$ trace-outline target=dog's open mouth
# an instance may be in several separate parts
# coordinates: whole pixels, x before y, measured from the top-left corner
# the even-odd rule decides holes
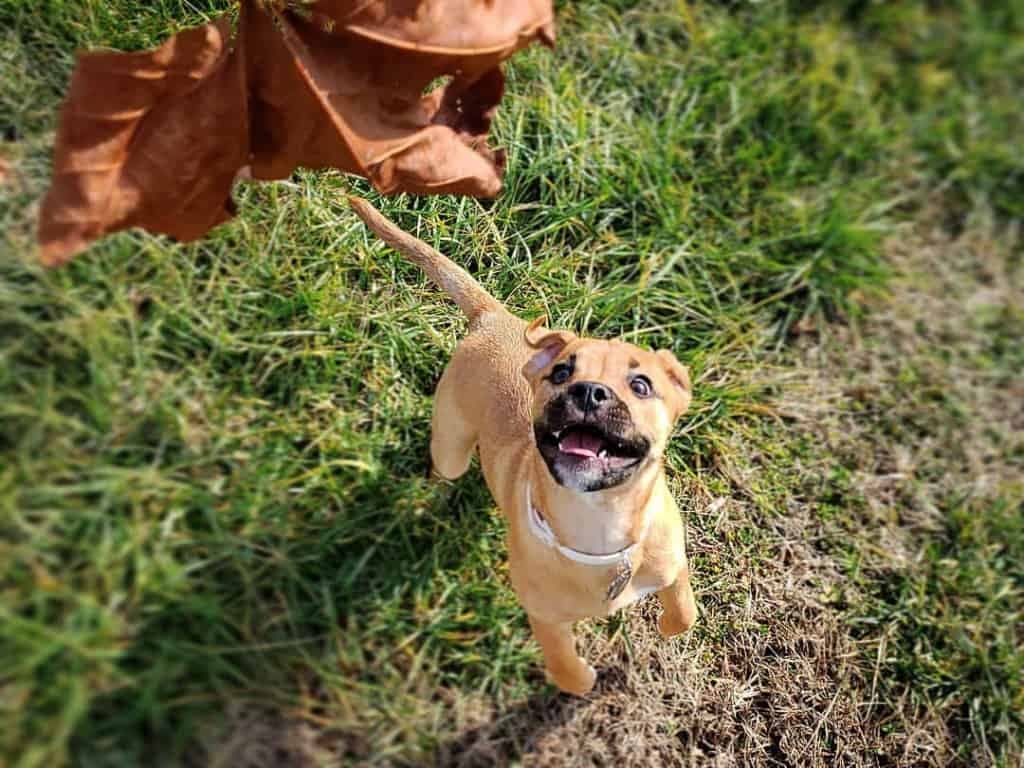
[[[550,433],[550,441],[557,445],[559,457],[565,460],[599,464],[608,469],[621,469],[637,463],[646,455],[646,447],[634,441],[627,440],[610,435],[597,424],[575,424]]]
[[[643,466],[650,456],[652,441],[636,428],[626,407],[617,401],[609,407],[602,408],[602,413],[584,413],[566,396],[559,396],[548,402],[540,418],[534,423],[534,435],[537,448],[551,475],[557,482],[565,487],[584,492],[598,491],[619,485],[627,481]]]

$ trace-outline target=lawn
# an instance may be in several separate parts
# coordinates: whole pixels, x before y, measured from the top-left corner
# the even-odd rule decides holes
[[[331,172],[297,172],[289,181],[237,187],[238,217],[191,246],[133,231],[103,240],[65,269],[44,272],[32,259],[34,215],[47,184],[57,108],[78,47],[144,48],[232,6],[228,0],[0,0],[0,156],[11,166],[0,190],[0,765],[25,766],[413,764],[1021,765],[1024,721],[1024,309],[1020,239],[1024,204],[1024,4],[1010,2],[561,2],[556,50],[530,49],[514,58],[493,139],[510,154],[504,192],[495,201],[376,196],[365,182]],[[579,628],[602,681],[586,703],[558,695],[542,678],[539,653],[506,578],[502,522],[476,468],[453,485],[425,478],[432,389],[465,324],[455,308],[413,267],[368,235],[344,202],[350,191],[368,196],[390,216],[465,266],[516,312],[586,333],[671,349],[692,369],[696,398],[668,453],[669,475],[686,517],[701,619],[685,640],[657,641],[653,603]]]

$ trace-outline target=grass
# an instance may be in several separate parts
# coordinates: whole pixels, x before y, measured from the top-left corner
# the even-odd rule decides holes
[[[862,379],[886,384],[873,408],[861,409],[860,420],[875,436],[875,463],[886,463],[910,482],[900,482],[900,501],[888,515],[900,515],[903,529],[912,533],[912,560],[900,563],[907,555],[881,557],[862,542],[858,548],[858,569],[850,574],[863,590],[853,631],[875,648],[885,672],[880,689],[916,708],[938,707],[947,711],[974,752],[974,761],[1010,764],[1020,756],[1020,714],[1024,709],[1022,634],[1024,570],[1019,566],[1024,539],[1024,487],[1021,483],[1020,419],[1007,407],[1015,386],[1011,380],[1020,351],[1006,339],[1019,337],[1024,310],[1020,300],[1021,275],[1013,241],[995,234],[991,221],[978,216],[963,234],[911,238],[914,255],[897,250],[890,255],[916,272],[916,285],[902,294],[906,307],[890,311],[888,338],[902,353],[875,351],[876,370]],[[844,457],[856,473],[865,471],[864,455]]]
[[[933,306],[899,324],[869,325],[901,303],[899,273],[934,276],[934,263],[900,261],[885,244],[904,240],[909,223],[936,222],[966,254],[951,286],[1020,285],[1013,236],[1024,200],[1019,77],[1024,65],[1020,3],[711,4],[584,2],[560,5],[558,49],[526,51],[514,60],[494,139],[510,151],[505,191],[493,202],[443,198],[376,200],[388,214],[462,263],[515,311],[589,333],[673,348],[694,371],[696,400],[668,456],[672,479],[687,501],[703,620],[672,663],[649,637],[650,609],[591,626],[588,642],[625,681],[588,710],[559,701],[538,675],[539,656],[504,574],[503,525],[477,472],[449,487],[425,480],[431,390],[463,326],[454,309],[415,269],[368,237],[344,204],[344,192],[370,193],[364,183],[332,173],[298,172],[290,181],[238,188],[240,216],[198,244],[178,245],[138,232],[107,238],[63,271],[43,272],[31,260],[33,206],[46,186],[56,109],[78,46],[144,47],[231,6],[227,1],[133,3],[126,0],[0,0],[0,153],[14,169],[0,196],[0,560],[0,753],[14,766],[241,762],[224,744],[254,710],[284,731],[296,722],[315,732],[292,753],[327,754],[340,763],[479,759],[477,740],[512,760],[567,744],[586,750],[581,734],[608,722],[640,739],[623,759],[729,754],[745,763],[869,764],[876,759],[1011,765],[1021,755],[1022,666],[1020,437],[993,416],[1019,373],[1020,304],[1008,299],[970,311],[969,332],[932,336]],[[781,404],[813,372],[836,390],[814,425],[788,418]],[[906,487],[877,494],[877,455],[915,453]],[[733,674],[739,694],[719,711],[681,698],[690,690],[724,691]],[[778,678],[756,695],[736,671],[753,658]],[[845,651],[822,674],[798,634]],[[863,403],[837,383],[871,369],[876,396]],[[809,333],[835,367],[809,368],[799,353]],[[920,729],[949,734],[945,748],[910,752]],[[630,708],[652,689],[674,704],[657,715]],[[880,520],[892,534],[905,561],[877,554]],[[814,575],[796,595],[787,591],[793,558]],[[912,345],[907,360],[893,354],[894,339]],[[944,304],[938,317],[957,318],[960,305]],[[531,736],[517,729],[523,721],[545,724]]]

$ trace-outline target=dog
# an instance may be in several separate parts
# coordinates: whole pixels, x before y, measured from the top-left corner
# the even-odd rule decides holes
[[[696,618],[681,517],[665,478],[662,458],[675,422],[688,409],[692,390],[687,370],[668,349],[652,352],[622,341],[581,338],[569,331],[545,329],[542,318],[528,323],[512,314],[467,272],[433,248],[397,227],[363,198],[349,198],[350,206],[375,234],[419,266],[467,315],[469,327],[436,387],[430,448],[433,471],[451,481],[466,473],[476,450],[489,489],[506,518],[511,582],[541,648],[548,678],[562,691],[584,697],[595,685],[596,670],[577,654],[572,623],[585,618],[609,615],[654,592],[664,607],[657,626],[664,638],[690,630]]]

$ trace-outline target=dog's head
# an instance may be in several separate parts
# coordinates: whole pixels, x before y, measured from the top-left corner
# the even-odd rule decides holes
[[[690,383],[687,369],[666,349],[654,353],[624,342],[578,338],[570,332],[542,330],[539,319],[526,328],[526,342],[535,351],[522,370],[533,391],[532,414],[536,446],[554,479],[562,486],[584,492],[598,491],[626,483],[643,468],[660,460],[676,419],[687,410],[690,400]]]

